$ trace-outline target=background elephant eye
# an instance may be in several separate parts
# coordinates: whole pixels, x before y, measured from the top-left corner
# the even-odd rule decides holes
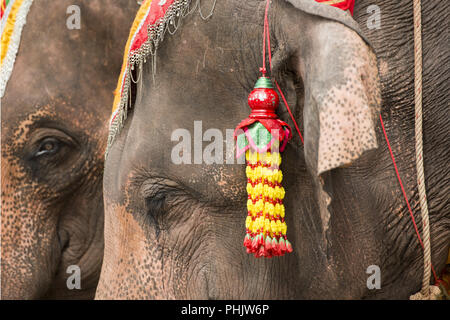
[[[53,138],[45,138],[47,139],[42,140],[34,156],[37,157],[45,155],[52,155],[58,152],[60,148],[62,143],[57,139]]]

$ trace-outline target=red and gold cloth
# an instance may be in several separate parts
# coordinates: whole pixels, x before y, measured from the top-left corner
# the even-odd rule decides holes
[[[167,31],[173,34],[179,24],[179,20],[192,12],[190,5],[197,2],[189,0],[144,0],[140,8],[137,13],[131,28],[124,52],[123,64],[114,95],[115,95],[112,111],[106,156],[116,136],[122,128],[127,117],[127,112],[131,104],[130,100],[132,83],[137,83],[141,77],[142,66],[149,58],[152,62],[152,70],[154,70],[154,56]],[[137,81],[133,77],[133,71],[136,67]]]
[[[139,44],[143,44],[148,37],[147,29],[143,27],[148,25],[150,21],[150,9],[152,4],[152,0],[144,0],[141,5],[141,6],[136,15],[134,22],[133,22],[125,48],[124,53],[123,63],[116,90],[115,91],[115,97],[113,105],[113,115],[112,119],[113,121],[118,109],[118,108],[123,92],[125,79],[126,75],[130,72],[129,67],[129,55],[134,51],[139,48]],[[163,12],[160,12],[161,16],[163,16]],[[168,2],[172,3],[174,0]],[[155,16],[152,17],[155,19]]]
[[[349,10],[348,11],[353,15],[353,12],[355,0],[314,0],[317,2],[324,4],[330,5],[341,9],[345,11]]]

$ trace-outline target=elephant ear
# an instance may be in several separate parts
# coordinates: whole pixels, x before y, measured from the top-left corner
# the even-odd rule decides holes
[[[296,68],[304,81],[305,93],[305,100],[303,113],[305,145],[305,157],[308,167],[314,175],[318,176],[327,171],[351,163],[358,158],[366,151],[378,147],[376,137],[377,117],[381,103],[377,63],[375,53],[355,22],[349,14],[337,8],[307,0],[286,0],[307,15],[302,14],[306,31],[303,35],[296,61]]]

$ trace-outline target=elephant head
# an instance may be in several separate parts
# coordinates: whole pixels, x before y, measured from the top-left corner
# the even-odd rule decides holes
[[[372,265],[383,266],[390,243],[386,241],[386,215],[397,215],[398,202],[392,198],[392,190],[377,181],[388,175],[391,183],[396,183],[385,162],[379,162],[377,118],[381,104],[377,62],[374,51],[348,13],[326,5],[302,0],[272,1],[269,15],[273,68],[272,75],[280,84],[304,133],[304,147],[297,136],[290,141],[283,156],[287,232],[295,250],[282,258],[256,259],[242,247],[247,200],[244,166],[232,161],[233,135],[225,134],[248,116],[247,97],[257,79],[262,55],[262,33],[266,1],[218,1],[212,16],[206,22],[197,14],[186,17],[177,32],[160,43],[154,61],[141,66],[140,82],[130,89],[134,99],[123,127],[114,139],[105,162],[104,185],[105,213],[105,252],[96,298],[213,298],[226,299],[359,298],[369,296],[366,269]],[[187,161],[174,161],[172,149],[176,142],[188,140],[181,156]],[[203,17],[214,1],[200,1]],[[287,112],[282,106],[278,112],[281,119],[292,124]],[[214,161],[202,161],[202,155],[212,154],[211,146],[215,146]],[[420,257],[420,251],[410,251],[410,257]],[[226,136],[226,150],[222,155],[223,136]],[[387,290],[386,296],[402,293]],[[217,161],[225,153],[226,161]]]
[[[114,78],[119,72],[121,53],[127,33],[123,26],[129,26],[137,9],[136,3],[125,1],[41,1],[33,2],[27,17],[13,71],[2,100],[1,118],[2,154],[1,182],[2,186],[1,241],[1,299],[66,298],[93,298],[98,281],[103,253],[103,212],[102,189],[103,153],[106,143],[107,129],[105,125],[113,98]],[[67,9],[75,4],[79,9],[80,28],[70,29],[65,25],[73,12]],[[80,287],[68,288],[66,281],[77,269],[68,267],[72,265],[79,266]]]

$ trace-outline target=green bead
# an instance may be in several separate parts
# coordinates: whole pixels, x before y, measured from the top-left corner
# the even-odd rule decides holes
[[[256,83],[254,88],[268,88],[273,89],[274,87],[270,78],[264,77],[259,77]]]

